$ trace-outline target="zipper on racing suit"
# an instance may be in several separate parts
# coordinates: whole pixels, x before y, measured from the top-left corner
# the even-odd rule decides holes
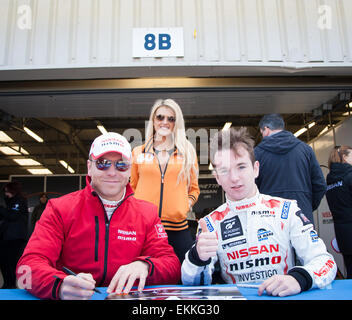
[[[99,221],[98,216],[95,216],[95,244],[94,261],[97,262],[98,260],[98,255],[99,239]]]
[[[106,211],[102,202],[98,194],[96,194],[101,204],[105,214],[104,216],[105,220],[105,243],[104,260],[103,275],[101,280],[98,286],[102,286],[105,280],[107,272],[108,260],[109,237],[109,230],[110,222],[114,214],[119,207],[124,203],[126,199],[127,199],[134,194],[132,193],[126,197],[119,203],[117,207],[112,214],[109,221]],[[96,242],[95,246],[98,246],[98,242]],[[96,250],[97,252],[97,247]]]

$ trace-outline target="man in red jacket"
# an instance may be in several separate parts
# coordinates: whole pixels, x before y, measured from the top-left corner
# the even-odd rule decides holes
[[[127,140],[119,134],[110,132],[97,137],[92,144],[87,163],[88,170],[87,185],[84,189],[49,201],[39,221],[17,266],[17,277],[24,287],[33,294],[41,298],[52,299],[88,299],[92,296],[95,286],[108,286],[107,292],[128,293],[137,280],[139,290],[143,289],[145,284],[177,284],[180,278],[180,263],[168,241],[167,236],[159,219],[156,206],[148,202],[134,198],[132,190],[128,182],[130,175],[131,147]],[[62,270],[63,266],[75,272],[78,276],[68,275]]]

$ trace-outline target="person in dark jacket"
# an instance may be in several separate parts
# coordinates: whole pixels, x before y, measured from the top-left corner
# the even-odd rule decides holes
[[[47,194],[44,192],[40,194],[39,203],[33,210],[31,217],[31,220],[32,230],[34,230],[35,225],[38,220],[40,219],[41,215],[45,208],[47,204],[48,200]]]
[[[3,288],[16,288],[16,265],[21,255],[26,243],[27,231],[28,207],[26,198],[22,195],[21,188],[21,184],[18,182],[10,182],[4,186],[6,208],[2,208],[0,211],[0,219],[1,223],[0,232],[0,267],[4,280]]]
[[[255,156],[260,165],[259,175],[256,181],[258,188],[261,193],[267,194],[284,198],[297,200],[298,205],[306,217],[314,224],[313,215],[313,211],[317,209],[326,191],[326,184],[324,176],[312,148],[305,143],[298,139],[290,132],[285,130],[285,126],[283,118],[278,114],[267,114],[259,121],[259,127],[264,140],[255,148]]]
[[[339,249],[343,256],[347,272],[347,278],[352,279],[352,197],[352,147],[344,145],[333,148],[330,154],[328,165],[330,171],[327,176],[327,184],[328,184],[326,196],[329,207],[333,217],[335,234]]]

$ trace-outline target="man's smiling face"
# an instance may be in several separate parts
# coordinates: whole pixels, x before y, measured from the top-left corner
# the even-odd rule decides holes
[[[236,153],[230,149],[225,149],[215,152],[213,164],[215,169],[214,175],[219,185],[221,185],[226,194],[228,199],[234,201],[239,201],[254,196],[256,192],[255,180],[258,176],[259,172],[259,164],[256,160],[253,165],[248,152],[243,146],[239,146]]]
[[[88,160],[87,164],[88,170],[88,174],[91,178],[91,182],[92,186],[99,195],[103,198],[107,200],[114,201],[120,200],[122,196],[126,186],[129,180],[131,168],[126,171],[118,171],[113,164],[106,170],[101,170],[97,169],[95,161]],[[101,157],[102,158],[114,162],[118,161],[123,160],[121,154],[114,152],[110,152]]]

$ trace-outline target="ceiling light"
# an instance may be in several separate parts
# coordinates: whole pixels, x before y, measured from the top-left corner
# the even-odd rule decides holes
[[[302,128],[295,133],[294,134],[295,137],[298,137],[299,136],[308,130],[306,127],[304,127]],[[308,124],[308,127],[309,129],[316,125],[316,122],[312,122]]]
[[[61,165],[71,173],[75,173],[74,169],[71,169],[73,168],[69,166],[68,163],[63,160],[61,160],[59,161]]]
[[[329,130],[329,126],[327,126],[317,135],[319,136],[325,133]]]
[[[341,115],[343,116],[347,116],[352,115],[352,113],[348,111],[346,112],[345,112]]]
[[[6,155],[21,155],[21,153],[9,147],[5,147],[7,146],[3,147],[0,147],[0,152],[4,153]]]
[[[232,124],[232,122],[226,122],[222,130],[226,130],[230,128]]]
[[[99,124],[98,122],[97,127],[102,134],[104,134],[108,133],[104,126],[100,123]]]
[[[14,161],[20,165],[21,166],[41,166],[42,164],[36,161],[37,160],[29,159],[13,159],[13,161]]]
[[[313,122],[309,124],[308,127],[309,129],[316,125],[316,122]]]
[[[25,155],[29,155],[28,151],[23,148],[24,147],[18,146],[12,146],[11,149],[12,149],[19,152],[20,153]]]
[[[0,132],[0,142],[14,142],[14,140],[8,136],[5,132],[1,131]]]
[[[45,141],[39,136],[28,128],[24,126],[23,128],[27,134],[33,138],[37,141],[41,143]]]
[[[307,131],[307,128],[303,127],[305,128],[302,128],[295,133],[294,134],[295,137],[297,137],[301,135],[302,134]]]
[[[75,171],[76,170],[72,169],[72,167],[68,166],[67,170],[71,173],[75,173]]]
[[[6,155],[19,155],[23,154],[28,155],[29,153],[24,149],[18,146],[6,147],[8,146],[2,146],[4,147],[0,147],[0,152],[4,153]]]
[[[47,175],[54,174],[48,169],[27,169],[27,171],[34,175]]]

